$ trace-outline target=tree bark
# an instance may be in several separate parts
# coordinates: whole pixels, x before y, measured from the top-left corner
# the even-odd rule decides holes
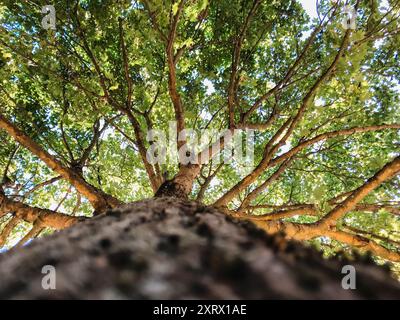
[[[155,197],[173,197],[183,199],[187,199],[192,189],[194,181],[200,172],[200,165],[196,164],[190,164],[186,165],[181,165],[178,172],[173,179],[165,181],[159,188],[155,194]]]
[[[268,235],[250,222],[233,219],[211,207],[206,207],[198,203],[176,198],[161,197],[121,206],[89,220],[77,224],[44,239],[37,239],[27,246],[0,255],[0,298],[35,298],[116,299],[120,298],[163,299],[197,298],[204,299],[270,298],[327,299],[399,298],[400,294],[400,284],[392,279],[387,268],[377,266],[368,258],[358,256],[357,261],[349,261],[345,258],[323,259],[320,253],[297,242],[287,241],[282,234]],[[352,264],[356,270],[356,290],[346,290],[342,289],[342,266]],[[53,265],[56,269],[56,290],[45,290],[40,286],[44,276],[41,272],[43,265]]]

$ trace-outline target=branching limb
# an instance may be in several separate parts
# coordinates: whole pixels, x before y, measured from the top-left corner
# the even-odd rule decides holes
[[[208,175],[202,184],[200,184],[200,189],[197,195],[197,201],[203,201],[205,193],[208,187],[213,179],[223,167],[224,163],[220,163],[214,171],[214,172],[211,173],[211,169],[212,165],[210,165],[210,171]]]
[[[9,221],[7,222],[3,228],[3,229],[0,234],[0,248],[3,247],[12,231],[18,224],[20,221],[21,220],[14,215],[13,215]]]
[[[166,48],[167,62],[169,74],[168,85],[170,97],[174,107],[175,115],[175,119],[177,123],[177,147],[179,151],[186,143],[186,137],[181,137],[181,139],[178,139],[180,133],[184,132],[185,127],[184,110],[180,94],[179,94],[177,86],[176,61],[175,62],[174,44],[177,33],[178,23],[184,7],[185,0],[180,0],[177,11],[173,16],[170,25]]]
[[[387,129],[400,129],[400,124],[392,124],[390,125],[384,125],[360,127],[335,131],[322,134],[301,143],[287,152],[269,161],[268,162],[269,156],[265,155],[263,159],[258,166],[254,169],[252,173],[247,176],[235,186],[232,188],[222,197],[214,204],[218,205],[225,205],[246,187],[255,181],[264,170],[268,168],[276,165],[294,156],[307,147],[312,145],[316,143],[333,137],[350,135],[356,133],[362,133],[366,132],[382,130]],[[271,155],[271,152],[267,153]]]
[[[18,142],[34,154],[46,164],[46,165],[72,184],[75,188],[91,202],[96,211],[100,212],[109,207],[115,207],[121,204],[120,201],[98,189],[86,182],[82,176],[70,169],[66,167],[57,159],[46,151],[31,138],[9,121],[0,113],[0,129],[4,130]]]
[[[390,179],[396,175],[400,172],[400,155],[391,162],[387,164],[378,172],[364,184],[358,188],[348,197],[340,204],[332,210],[323,218],[317,222],[317,227],[324,225],[323,226],[329,227],[336,224],[337,220],[344,216],[348,212],[355,208],[359,202],[361,202],[368,194],[379,186],[385,181]]]
[[[231,70],[229,83],[227,92],[228,96],[228,104],[229,124],[229,128],[235,128],[234,117],[234,108],[238,86],[238,69],[240,62],[241,51],[243,42],[251,21],[261,3],[261,0],[254,0],[252,7],[246,18],[241,31],[238,37],[235,42],[235,44],[232,56]]]

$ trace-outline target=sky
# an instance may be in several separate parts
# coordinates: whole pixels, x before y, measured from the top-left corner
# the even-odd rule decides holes
[[[304,9],[308,14],[311,18],[313,18],[317,17],[316,5],[316,1],[314,0],[299,0],[299,1],[302,5]]]

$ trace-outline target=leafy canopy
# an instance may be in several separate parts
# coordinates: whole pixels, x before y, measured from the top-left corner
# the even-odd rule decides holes
[[[214,160],[203,166],[195,180],[190,198],[200,197],[206,204],[212,204],[254,170],[265,156],[265,146],[288,120],[293,119],[310,91],[312,97],[287,140],[275,150],[274,158],[281,155],[303,142],[324,133],[347,129],[400,123],[399,102],[399,85],[400,11],[398,1],[350,1],[349,5],[357,7],[356,29],[350,32],[347,42],[343,44],[346,31],[342,27],[344,1],[319,1],[318,17],[312,21],[297,1],[188,0],[184,2],[168,0],[134,1],[88,0],[55,2],[56,28],[46,30],[41,26],[43,1],[4,1],[0,6],[0,111],[5,117],[68,168],[78,168],[88,183],[125,202],[151,197],[154,191],[141,155],[138,139],[141,133],[145,150],[150,146],[145,134],[152,128],[168,132],[169,121],[176,120],[176,110],[171,99],[171,67],[168,60],[168,46],[174,19],[179,17],[171,49],[176,60],[176,87],[182,103],[186,128],[194,128],[200,136],[206,129],[222,130],[229,127],[229,89],[232,84],[233,122],[248,128],[269,123],[254,135],[255,162],[251,167],[239,163],[221,164]],[[289,217],[286,221],[313,223],[337,205],[332,199],[357,188],[399,154],[400,139],[398,130],[387,129],[335,136],[310,145],[296,153],[280,176],[252,198],[245,213],[264,214],[299,204],[312,204],[319,210],[317,215],[302,214]],[[91,216],[93,208],[68,180],[60,179],[39,185],[59,175],[6,132],[0,131],[0,164],[14,184],[4,190],[8,196],[29,205],[77,215]],[[374,209],[351,211],[338,223],[338,227],[377,241],[386,248],[396,250],[400,238],[399,205],[400,198],[399,177],[384,182],[364,199],[361,204],[376,205]],[[243,200],[275,172],[279,166],[267,166],[251,184],[241,189],[227,205],[231,211],[241,207]],[[152,167],[159,180],[165,171],[170,179],[178,172],[175,161]],[[331,253],[348,247],[328,238],[318,238],[317,243]],[[9,245],[29,230],[29,224],[21,223],[14,230]],[[337,62],[316,89],[312,89],[336,58],[342,46]],[[252,106],[272,88],[272,93],[253,110]],[[2,217],[3,225],[10,219],[10,214]],[[287,72],[300,59],[286,79]],[[129,114],[137,120],[135,128]],[[235,55],[239,43],[240,56]]]

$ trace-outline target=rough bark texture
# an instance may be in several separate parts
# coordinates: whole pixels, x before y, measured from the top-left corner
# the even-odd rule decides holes
[[[282,235],[270,236],[255,227],[252,223],[233,220],[212,208],[193,202],[171,198],[158,198],[122,206],[90,220],[78,224],[47,238],[36,240],[26,247],[0,255],[0,298],[98,298],[102,299],[125,298],[155,299],[186,298],[298,298],[302,299],[341,298],[400,298],[400,285],[390,275],[386,268],[376,266],[368,258],[357,262],[335,259],[328,260],[322,259],[320,253],[299,243],[285,241]],[[341,271],[344,264],[353,264],[357,272],[357,290],[344,290],[341,286],[343,275]],[[41,286],[42,277],[41,270],[44,265],[56,266],[57,278],[57,290],[43,290]]]
[[[194,180],[198,175],[200,171],[200,165],[196,164],[190,164],[186,165],[181,165],[178,172],[173,179],[163,182],[155,194],[155,197],[173,197],[183,199],[187,199],[192,189]]]

